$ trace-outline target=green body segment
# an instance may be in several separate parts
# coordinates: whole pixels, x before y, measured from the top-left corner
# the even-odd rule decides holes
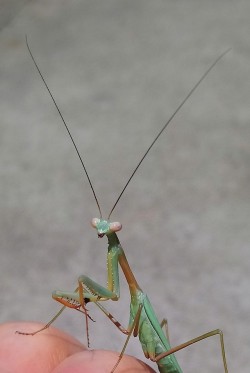
[[[128,283],[131,297],[130,310],[130,317],[128,331],[132,328],[140,307],[141,307],[141,311],[139,321],[139,326],[138,335],[145,357],[153,361],[156,359],[159,354],[166,352],[171,348],[168,340],[162,329],[148,298],[146,294],[140,288],[131,270],[116,233],[107,235],[109,244],[108,249],[108,275],[113,274],[112,279],[114,284],[119,284],[119,274],[118,272],[117,259],[121,267]],[[176,359],[174,354],[167,356],[156,362],[158,364],[158,368],[161,373],[183,373]],[[109,267],[109,263],[113,264]]]
[[[139,304],[143,305],[140,317],[139,328],[139,339],[142,346],[143,351],[146,357],[152,360],[162,353],[167,352],[171,348],[168,340],[161,327],[153,309],[147,295],[140,291],[139,290],[136,297],[132,297],[131,301],[130,312],[131,310],[130,319],[130,325],[133,320],[138,310]],[[165,357],[158,361],[157,362],[159,371],[162,373],[181,373],[182,371],[178,363],[174,354]]]

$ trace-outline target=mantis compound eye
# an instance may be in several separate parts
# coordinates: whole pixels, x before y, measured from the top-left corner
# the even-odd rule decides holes
[[[121,230],[122,228],[122,224],[119,222],[113,222],[111,223],[110,224],[110,231],[113,232],[117,232]]]
[[[94,218],[91,220],[91,224],[93,228],[97,228],[97,226],[100,221],[100,219],[98,218]]]

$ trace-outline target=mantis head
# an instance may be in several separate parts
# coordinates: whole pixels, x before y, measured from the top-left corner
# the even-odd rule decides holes
[[[97,230],[98,237],[101,238],[105,235],[108,235],[119,231],[123,228],[122,227],[121,223],[117,222],[110,222],[106,220],[97,218],[93,218],[91,222],[92,226]]]

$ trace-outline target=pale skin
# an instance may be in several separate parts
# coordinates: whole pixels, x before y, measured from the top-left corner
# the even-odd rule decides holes
[[[25,322],[14,322],[0,325],[0,369],[1,373],[28,373],[26,372],[38,373],[109,373],[116,362],[119,356],[118,352],[103,350],[89,350],[81,343],[73,337],[57,328],[51,327],[42,333],[30,338],[15,334],[16,330],[27,330],[34,331],[41,328],[42,324]],[[124,355],[122,360],[116,370],[116,373],[154,373],[155,371],[141,361],[128,355]]]

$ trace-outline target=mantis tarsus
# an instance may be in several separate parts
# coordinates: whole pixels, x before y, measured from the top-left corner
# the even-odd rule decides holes
[[[192,344],[214,335],[218,335],[220,339],[221,353],[225,372],[228,372],[225,353],[223,335],[222,331],[218,329],[211,331],[179,345],[171,349],[168,335],[163,333],[162,326],[166,325],[166,319],[161,324],[158,320],[146,294],[141,289],[130,267],[116,233],[123,227],[120,222],[111,222],[110,217],[122,195],[139,167],[157,140],[180,109],[221,58],[228,52],[228,50],[221,54],[212,64],[200,78],[177,108],[150,145],[146,151],[122,190],[111,210],[107,220],[102,218],[102,212],[95,192],[84,163],[80,155],[73,138],[57,104],[34,58],[26,39],[27,46],[32,59],[50,95],[68,133],[74,146],[80,160],[94,196],[101,217],[92,219],[92,225],[97,231],[98,237],[106,236],[108,240],[107,267],[107,274],[108,282],[107,287],[102,286],[88,277],[83,275],[78,278],[78,285],[74,292],[56,291],[52,294],[53,298],[63,304],[62,308],[52,320],[41,329],[33,333],[29,333],[17,332],[21,334],[33,335],[49,327],[52,323],[63,311],[67,307],[72,308],[84,313],[86,318],[86,322],[87,338],[88,338],[88,318],[90,318],[86,309],[86,303],[90,302],[94,302],[109,319],[118,327],[120,331],[127,335],[127,338],[119,358],[111,372],[113,373],[121,360],[128,342],[131,335],[139,337],[145,357],[157,363],[160,373],[178,373],[182,372],[174,353]],[[120,297],[119,274],[119,264],[124,274],[129,288],[131,297],[130,308],[130,317],[128,327],[125,329],[103,306],[100,302],[110,300],[117,301]]]

